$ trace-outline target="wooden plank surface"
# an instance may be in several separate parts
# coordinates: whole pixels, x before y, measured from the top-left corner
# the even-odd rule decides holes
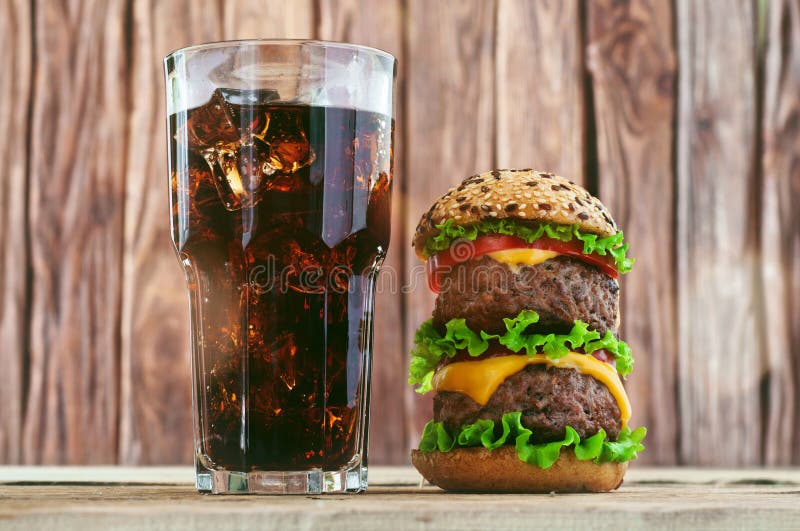
[[[376,468],[370,471],[371,487],[365,495],[220,497],[198,495],[192,486],[190,469],[120,469],[115,481],[112,469],[77,469],[88,481],[78,480],[54,469],[0,469],[0,529],[58,528],[63,529],[181,529],[211,526],[266,529],[324,528],[329,529],[379,528],[404,529],[529,529],[533,520],[537,527],[611,529],[643,527],[660,529],[733,528],[793,528],[800,520],[800,507],[796,502],[800,489],[800,470],[763,470],[631,469],[621,490],[609,494],[521,495],[448,494],[434,487],[420,485],[420,478],[412,468]],[[47,480],[46,470],[59,475],[56,481]]]
[[[766,358],[766,390],[764,460],[767,464],[800,462],[800,410],[797,406],[797,394],[800,389],[800,364],[796,358],[800,353],[800,209],[800,70],[800,2],[779,0],[768,4],[764,77],[761,173],[761,270],[763,285],[764,354]]]
[[[406,217],[405,198],[406,176],[402,173],[403,149],[400,135],[396,134],[393,148],[394,172],[391,223],[391,240],[387,256],[380,274],[376,291],[371,393],[370,408],[372,412],[369,445],[369,458],[371,463],[392,464],[407,463],[409,456],[407,445],[406,406],[402,399],[406,391],[406,361],[409,346],[405,344],[402,330],[403,316],[402,300],[399,289],[406,251],[409,246],[405,232]],[[405,59],[403,55],[403,7],[400,0],[326,0],[319,2],[317,35],[320,39],[347,42],[375,47],[391,53],[398,61],[401,73],[405,71]],[[405,126],[401,102],[405,80],[401,74],[395,82],[395,131],[403,131]]]
[[[191,2],[156,2],[136,0],[132,7],[134,55],[128,89],[131,95],[130,136],[137,139],[129,149],[126,184],[123,305],[121,323],[121,400],[119,462],[128,464],[187,463],[192,459],[191,398],[190,391],[188,301],[181,267],[173,249],[168,228],[169,218],[164,93],[163,57],[171,51],[187,45],[220,39],[219,19],[221,15],[214,6]],[[176,27],[175,20],[183,23]]]
[[[426,284],[423,265],[414,255],[409,241],[422,214],[428,210],[435,199],[469,175],[493,168],[494,31],[495,1],[481,0],[428,2],[424,0],[408,0],[406,24],[406,86],[404,102],[406,126],[401,139],[406,144],[404,170],[407,196],[406,207],[408,214],[405,227],[407,260],[405,266],[404,284],[407,288],[404,298],[405,318],[405,344],[412,346],[414,332],[422,322],[430,318],[434,299]],[[406,394],[409,428],[409,447],[416,447],[423,424],[433,416],[430,397],[422,398],[407,387]]]
[[[0,462],[101,462],[146,463],[187,462],[191,457],[187,313],[184,282],[168,236],[162,57],[174,48],[228,37],[330,37],[387,48],[400,58],[394,226],[387,270],[397,268],[411,293],[378,298],[371,462],[403,463],[431,409],[429,399],[419,399],[405,385],[405,365],[414,329],[429,316],[434,304],[408,240],[419,217],[438,195],[467,175],[497,166],[548,166],[577,180],[588,177],[626,232],[639,263],[623,283],[623,337],[633,345],[638,365],[628,385],[638,422],[650,425],[646,463],[800,463],[800,213],[798,101],[800,90],[800,5],[794,0],[703,0],[553,1],[295,0],[172,1],[134,0],[56,2],[12,0],[0,6],[0,131],[6,171],[0,178],[3,229],[0,248]],[[677,68],[680,87],[673,91],[670,81]],[[760,27],[758,8],[768,16]]]
[[[125,156],[127,137],[125,105],[127,90],[122,72],[127,70],[127,55],[124,46],[125,3],[121,0],[72,3],[38,2],[35,7],[36,65],[31,122],[29,214],[31,269],[30,367],[22,447],[25,463],[109,463],[116,459],[119,380],[119,316]]]
[[[71,484],[81,485],[88,484],[134,484],[194,486],[195,470],[188,466],[18,466],[0,466],[0,488],[22,485]],[[625,477],[624,489],[635,484],[645,484],[730,485],[800,485],[800,467],[744,467],[740,468],[696,467],[664,467],[642,466],[638,460],[631,463]],[[421,476],[413,466],[374,466],[369,468],[369,487],[424,487],[439,491],[423,481]],[[271,496],[254,495],[250,499],[267,499]],[[221,496],[221,498],[243,500],[238,496]],[[218,497],[202,495],[205,499]],[[289,499],[278,495],[277,499]]]
[[[762,449],[760,397],[763,373],[763,354],[757,311],[759,307],[755,184],[756,148],[756,96],[755,17],[752,1],[677,0],[677,44],[680,69],[677,109],[677,231],[678,387],[680,414],[680,461],[697,464],[750,464],[759,462]]]
[[[227,40],[234,39],[264,39],[287,38],[308,39],[314,37],[313,30],[313,17],[314,7],[311,0],[227,0],[222,4],[223,18],[223,38]]]
[[[637,260],[633,272],[621,278],[621,337],[628,341],[633,350],[635,369],[626,386],[634,408],[633,424],[648,426],[648,450],[641,456],[644,461],[664,464],[675,463],[677,414],[675,400],[668,399],[676,387],[676,350],[674,248],[666,243],[674,240],[673,115],[673,84],[676,68],[672,38],[673,28],[670,4],[659,0],[639,0],[615,2],[609,0],[588,3],[587,65],[591,74],[597,138],[599,195],[622,228]]]
[[[578,0],[535,2],[524,0],[497,0],[495,72],[496,166],[504,168],[532,168],[556,172],[578,183],[584,183],[584,144],[585,140],[584,119],[585,113],[583,53],[580,21],[580,4]]]
[[[0,138],[5,139],[0,145],[0,159],[5,163],[5,178],[0,180],[0,223],[3,227],[0,237],[0,346],[0,367],[4,367],[0,375],[0,463],[19,463],[21,458],[21,443],[27,347],[27,283],[28,259],[26,231],[26,203],[28,167],[28,113],[29,109],[32,61],[32,37],[27,29],[32,27],[30,4],[25,0],[14,0],[0,5],[0,101],[8,103],[0,106]]]

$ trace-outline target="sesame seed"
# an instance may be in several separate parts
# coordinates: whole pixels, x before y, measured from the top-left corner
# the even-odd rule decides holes
[[[491,209],[492,208],[485,204],[484,204],[480,207],[483,211],[487,212],[491,210]]]
[[[517,209],[517,204],[513,203],[508,203],[510,204],[506,205],[505,210],[507,212],[511,212]]]
[[[574,210],[574,205],[572,203],[568,203],[568,207],[571,212],[575,211]]]
[[[525,199],[530,199],[532,196],[532,194],[528,192],[524,192],[526,193],[523,193],[523,197],[527,198]]]
[[[456,198],[457,203],[458,202],[462,202],[467,199],[466,198],[465,196],[460,196]]]
[[[470,204],[469,203],[465,203],[461,205],[460,204],[459,210],[461,211],[465,211],[469,209],[470,208]]]
[[[589,219],[589,215],[583,212],[582,212],[578,214],[578,218],[582,220],[586,220]]]
[[[522,217],[526,217],[526,215],[527,215],[525,211],[520,211],[518,214],[518,216]]]
[[[528,206],[526,205],[528,204],[524,203],[519,206],[520,209],[524,209]]]
[[[493,211],[489,213],[489,216],[493,217],[497,217],[497,212],[496,212]]]
[[[552,206],[546,203],[540,203],[539,202],[538,207],[541,210],[550,211],[552,208]]]
[[[460,215],[455,215],[452,219],[459,220],[463,217]]]
[[[536,187],[538,183],[534,181],[530,181],[526,183],[527,186]]]
[[[559,185],[551,185],[551,189],[555,191],[559,191],[561,188],[561,186]]]
[[[489,192],[489,187],[484,185],[485,186],[481,186],[480,191],[484,193]]]

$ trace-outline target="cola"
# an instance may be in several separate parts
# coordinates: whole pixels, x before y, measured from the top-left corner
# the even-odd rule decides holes
[[[169,116],[172,226],[172,237],[189,286],[191,323],[197,459],[209,470],[335,470],[363,457],[358,453],[365,446],[374,280],[389,243],[393,120],[387,115],[348,108],[282,102],[275,90],[216,89],[207,104]]]

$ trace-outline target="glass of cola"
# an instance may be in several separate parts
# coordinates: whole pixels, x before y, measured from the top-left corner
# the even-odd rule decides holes
[[[360,46],[312,41],[239,41],[200,45],[176,51],[165,58],[168,126],[172,238],[188,285],[191,334],[196,482],[199,491],[217,493],[289,493],[360,492],[367,487],[367,452],[374,284],[389,243],[392,171],[394,57],[384,52]]]

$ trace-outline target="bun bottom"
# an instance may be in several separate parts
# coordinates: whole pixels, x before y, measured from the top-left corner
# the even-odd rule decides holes
[[[617,489],[622,483],[628,463],[608,463],[596,464],[591,461],[579,461],[570,449],[563,449],[559,458],[548,470],[520,461],[513,446],[504,446],[492,451],[481,448],[461,448],[446,452],[422,452],[414,449],[411,456],[413,464],[427,481],[445,490],[467,492],[509,492],[532,493],[567,492],[605,492]]]

